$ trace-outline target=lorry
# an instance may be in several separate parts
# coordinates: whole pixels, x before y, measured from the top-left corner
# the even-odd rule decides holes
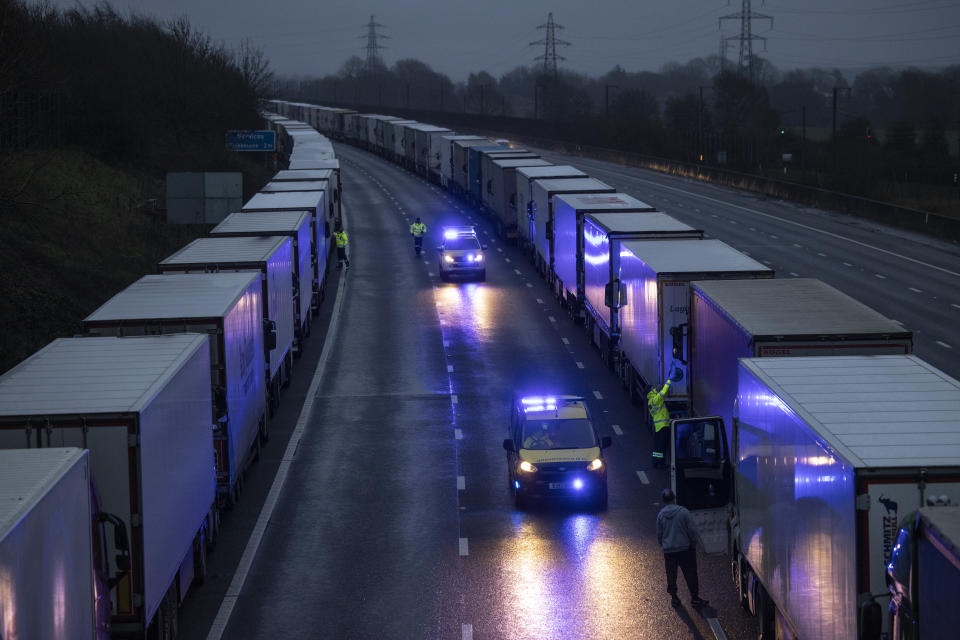
[[[616,189],[596,179],[588,178],[558,179],[537,179],[532,182],[532,205],[530,215],[535,227],[533,241],[535,246],[534,263],[542,277],[546,279],[549,284],[553,285],[554,262],[555,256],[554,252],[555,224],[553,198],[559,194],[586,194],[615,193]]]
[[[269,212],[235,213],[229,215],[210,231],[210,235],[216,237],[288,236],[292,242],[295,285],[293,292],[295,326],[293,352],[295,357],[300,357],[305,347],[304,342],[310,334],[311,324],[311,316],[317,313],[316,306],[322,297],[322,289],[319,296],[313,295],[313,283],[316,277],[315,268],[313,264],[313,244],[322,240],[311,237],[314,229],[310,224],[310,212],[283,211]]]
[[[193,584],[203,580],[207,570],[207,550],[214,537],[219,517],[211,430],[210,364],[208,335],[192,334],[134,337],[85,337],[58,339],[0,376],[0,449],[44,449],[54,447],[77,447],[89,450],[90,472],[96,483],[103,510],[114,515],[129,531],[129,570],[123,572],[124,554],[120,551],[104,554],[105,575],[120,575],[110,590],[112,612],[111,631],[114,637],[176,637],[178,608]],[[113,534],[101,543],[106,549],[123,549]],[[63,606],[84,606],[71,600]],[[66,533],[59,529],[53,537]]]
[[[449,150],[449,143],[446,136],[455,135],[454,131],[447,129],[437,128],[426,132],[428,148],[427,147],[425,168],[426,176],[430,181],[440,185],[443,168],[444,154],[444,149]]]
[[[584,263],[584,217],[592,213],[653,213],[657,209],[625,193],[609,193],[607,194],[559,194],[554,199],[554,248],[555,254],[553,271],[550,275],[554,283],[554,293],[569,310],[575,319],[580,319],[582,306],[585,297],[583,277]]]
[[[252,272],[235,273],[146,275],[113,297],[82,321],[83,333],[93,336],[141,336],[191,332],[209,335],[211,369],[208,382],[212,411],[210,423],[214,426],[212,437],[218,494],[221,504],[232,504],[238,498],[240,477],[257,453],[260,442],[265,441],[268,433],[264,343],[267,339],[262,319],[262,293],[259,274]]]
[[[288,237],[216,237],[197,239],[159,263],[157,268],[160,273],[198,273],[245,271],[258,271],[261,275],[262,323],[267,329],[263,345],[268,403],[271,413],[279,406],[280,388],[288,384],[292,374],[292,352],[294,329],[293,281],[294,277],[292,243]]]
[[[515,209],[517,217],[518,245],[526,251],[533,251],[531,258],[536,256],[533,240],[535,236],[535,223],[532,216],[533,208],[533,181],[542,179],[587,178],[587,174],[571,165],[545,165],[534,167],[520,167],[515,171],[516,187]]]
[[[493,185],[489,184],[492,161],[500,159],[540,159],[539,154],[523,149],[510,147],[506,145],[498,145],[492,149],[488,149],[481,147],[473,147],[468,150],[468,172],[470,181],[469,194],[469,199],[478,206],[482,207],[484,200],[484,192]]]
[[[516,195],[516,172],[518,168],[532,166],[551,166],[550,162],[538,157],[517,156],[499,157],[495,155],[490,157],[485,174],[486,184],[482,190],[484,208],[489,211],[496,225],[498,233],[501,237],[515,240],[517,236]]]
[[[445,135],[440,138],[446,142],[440,146],[440,179],[442,187],[452,190],[452,185],[454,181],[454,143],[460,140],[463,144],[472,143],[478,143],[489,140],[481,136],[471,135]]]
[[[729,442],[721,416],[671,420],[671,482],[679,504],[688,507],[697,523],[707,552],[729,553],[731,573],[742,605],[758,617],[761,637],[807,640],[879,640],[890,631],[879,601],[887,595],[886,572],[903,516],[923,507],[930,496],[945,496],[952,501],[960,500],[960,382],[913,355],[867,355],[859,356],[739,358],[734,418]],[[956,593],[956,580],[940,588]],[[955,625],[943,637],[955,637]],[[955,598],[945,604],[956,610]]]
[[[887,570],[887,582],[891,597],[889,627],[891,640],[932,640],[954,636],[960,628],[960,565],[960,506],[949,504],[949,497],[938,497],[934,499],[927,497],[927,504],[939,504],[939,506],[926,506],[903,519]]]
[[[455,194],[465,198],[469,192],[470,183],[468,170],[469,158],[469,149],[475,146],[479,146],[491,148],[504,148],[506,145],[500,145],[488,138],[478,138],[472,137],[452,140],[451,175],[453,184],[452,189]]]
[[[583,263],[584,323],[586,332],[592,343],[598,347],[602,357],[609,365],[615,362],[621,333],[620,308],[608,293],[608,284],[619,279],[622,244],[631,240],[702,239],[703,231],[689,226],[662,212],[637,213],[594,213],[585,215],[583,225]],[[636,398],[636,389],[632,389],[632,397]]]
[[[75,447],[0,450],[0,588],[0,632],[3,638],[42,638],[52,640],[109,640],[111,610],[109,589],[128,569],[129,553],[125,526],[110,514],[100,511],[92,485],[89,452]],[[110,531],[104,526],[114,523],[112,534],[118,543],[115,575],[106,574],[103,542]]]
[[[309,212],[311,229],[310,236],[310,251],[312,268],[310,308],[315,316],[319,313],[319,306],[324,297],[331,247],[330,238],[335,224],[333,203],[326,199],[326,191],[308,191],[304,192],[261,192],[253,196],[241,209],[241,213],[274,212]]]
[[[620,243],[619,270],[605,287],[605,304],[619,307],[617,317],[621,338],[609,358],[633,398],[644,397],[649,386],[662,387],[670,377],[674,378],[665,398],[666,405],[672,416],[689,416],[690,379],[689,364],[674,347],[674,337],[689,324],[689,282],[702,280],[774,278],[773,270],[717,239],[664,239],[660,240],[628,240]]]
[[[402,126],[407,125],[419,124],[414,120],[396,120],[385,122],[385,128],[386,126],[383,154],[390,161],[396,163],[400,163],[403,156],[403,133]]]
[[[731,425],[736,384],[736,364],[739,357],[855,355],[889,354],[899,355],[912,353],[912,332],[874,310],[820,280],[804,278],[736,280],[693,282],[690,286],[690,321],[671,337],[672,347],[682,362],[689,362],[691,405],[695,415],[718,415]]]
[[[332,188],[328,197],[328,215],[340,219],[342,212],[341,196],[342,192],[341,173],[339,160],[332,158],[323,159],[313,158],[304,158],[306,159],[290,161],[287,171],[302,171],[327,170],[332,172],[334,177],[330,182]],[[279,181],[280,178],[275,177],[273,181]]]

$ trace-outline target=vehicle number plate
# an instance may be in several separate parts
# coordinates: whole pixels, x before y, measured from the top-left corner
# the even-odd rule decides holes
[[[565,484],[561,482],[552,482],[547,484],[550,490],[560,490],[565,488]]]

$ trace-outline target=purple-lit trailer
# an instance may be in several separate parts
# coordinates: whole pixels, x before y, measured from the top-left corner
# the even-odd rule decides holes
[[[327,207],[327,191],[259,192],[241,208],[241,212],[246,213],[287,211],[292,212],[300,212],[307,211],[311,213],[310,222],[311,226],[310,243],[312,262],[312,296],[310,305],[315,316],[318,312],[320,303],[323,298],[329,262],[331,228],[334,224],[334,220],[327,216],[328,211],[332,215],[332,205]]]
[[[555,228],[554,209],[554,196],[561,194],[586,194],[615,193],[616,189],[594,178],[574,178],[572,179],[537,179],[532,182],[532,199],[531,218],[535,227],[534,246],[535,244],[534,262],[538,270],[552,286],[553,280],[555,254],[554,249]]]
[[[217,520],[215,471],[211,435],[210,362],[208,336],[197,334],[133,337],[81,337],[56,340],[0,376],[0,449],[75,447],[90,450],[90,470],[99,493],[101,509],[117,516],[129,533],[129,573],[109,590],[113,609],[111,632],[116,637],[154,637],[159,628],[175,623],[181,597],[206,571],[206,551]],[[118,555],[111,550],[102,559],[109,575],[116,575]],[[65,601],[67,608],[79,604]]]
[[[607,194],[559,194],[554,199],[554,266],[551,275],[554,282],[554,294],[566,304],[575,318],[580,318],[584,297],[584,283],[583,279],[584,259],[584,216],[593,213],[653,213],[657,209],[625,193],[609,193]]]
[[[719,415],[671,422],[671,480],[679,503],[692,511],[707,551],[732,551],[732,573],[742,604],[759,617],[761,634],[779,637],[828,640],[880,640],[886,632],[886,573],[902,519],[932,499],[960,501],[960,382],[912,355],[740,358],[737,368],[737,386],[731,449]]]
[[[517,217],[518,245],[525,250],[533,249],[535,257],[534,240],[536,236],[533,214],[533,184],[535,180],[548,179],[587,178],[587,174],[580,170],[569,165],[546,165],[533,167],[520,167],[515,171],[516,187],[516,205],[515,209]]]
[[[516,172],[518,168],[535,166],[539,167],[552,166],[550,162],[532,154],[504,156],[495,154],[484,158],[487,168],[484,174],[486,183],[482,189],[483,207],[490,212],[497,227],[498,234],[502,237],[512,239],[517,238],[516,213]]]
[[[695,415],[718,415],[731,425],[736,391],[737,358],[782,356],[899,355],[912,353],[912,333],[901,325],[825,283],[815,279],[790,278],[782,279],[711,281],[691,283],[690,327],[683,347],[690,362],[691,404]]]
[[[294,354],[298,357],[302,354],[306,337],[310,334],[312,302],[316,297],[313,293],[314,272],[311,242],[312,229],[309,212],[293,212],[277,211],[275,212],[237,213],[231,214],[210,231],[210,235],[242,237],[251,236],[285,236],[290,238],[293,246],[293,262],[297,286],[294,289],[294,316],[295,320],[294,343]]]
[[[620,242],[619,271],[605,288],[605,303],[620,307],[618,316],[621,332],[618,351],[613,360],[619,364],[621,374],[632,396],[643,395],[645,388],[650,385],[661,387],[675,370],[680,372],[681,378],[671,384],[665,401],[672,415],[689,415],[689,363],[679,348],[689,325],[690,282],[700,280],[774,278],[773,270],[720,241],[713,239],[665,239],[656,241],[634,240]]]
[[[236,482],[256,453],[259,440],[266,437],[266,391],[262,295],[259,272],[146,275],[106,302],[83,321],[83,333],[95,336],[121,336],[160,335],[191,332],[209,335],[210,358],[209,391],[211,398],[213,432],[212,443],[216,467],[218,492],[223,500],[236,499]]]
[[[280,388],[289,382],[292,371],[292,351],[294,332],[294,319],[293,284],[294,276],[292,243],[288,237],[272,237],[218,237],[197,239],[158,264],[160,273],[193,273],[243,271],[256,271],[261,274],[263,323],[270,329],[265,335],[264,348],[268,398],[271,410],[279,405]]]
[[[619,278],[622,247],[623,242],[634,240],[699,239],[703,236],[702,230],[695,229],[662,212],[646,213],[595,213],[585,215],[583,226],[583,284],[585,315],[585,328],[593,343],[599,347],[602,357],[610,362],[614,361],[612,356],[619,345],[621,330],[620,307],[607,305],[606,286]]]

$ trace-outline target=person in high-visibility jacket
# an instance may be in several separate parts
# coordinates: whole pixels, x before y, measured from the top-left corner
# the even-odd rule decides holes
[[[659,391],[654,387],[650,387],[647,394],[647,403],[654,430],[654,445],[652,454],[653,464],[656,467],[665,465],[665,452],[669,443],[668,438],[669,433],[670,415],[665,403],[665,398],[672,382],[680,379],[680,371],[675,369],[670,377]]]
[[[414,223],[410,227],[410,232],[414,239],[414,244],[415,252],[419,254],[422,247],[423,237],[426,233],[427,229],[426,225],[421,222],[421,218],[417,217]]]
[[[348,239],[347,234],[343,228],[338,224],[333,234],[337,246],[338,264],[338,268],[342,268],[345,264],[347,269],[350,266],[347,254]]]

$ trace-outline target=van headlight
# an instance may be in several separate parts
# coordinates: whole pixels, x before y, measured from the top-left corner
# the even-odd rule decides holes
[[[603,466],[603,461],[599,458],[595,459],[588,465],[587,469],[591,471],[595,471],[600,470]]]
[[[520,462],[518,469],[519,471],[527,473],[532,473],[537,471],[537,468],[533,464],[525,460]]]
[[[453,256],[445,254],[444,257],[444,261],[447,263],[452,263],[455,261],[454,260]]]

